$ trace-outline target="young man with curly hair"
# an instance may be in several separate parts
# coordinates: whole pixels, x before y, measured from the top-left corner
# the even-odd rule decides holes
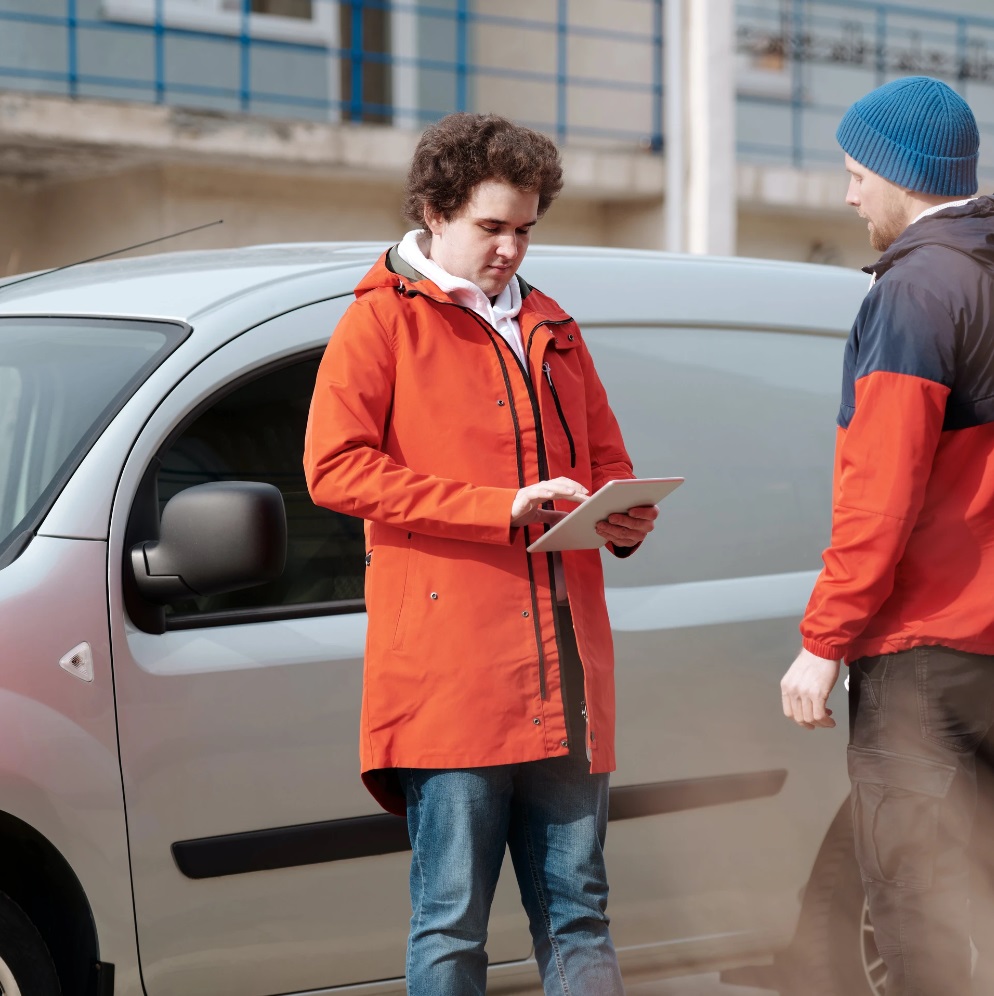
[[[413,853],[410,880],[413,911],[407,957],[407,986],[412,996],[474,996],[486,990],[488,916],[505,850],[509,847],[546,993],[610,996],[624,992],[606,916],[607,887],[603,856],[610,771],[614,768],[613,651],[598,550],[529,555],[526,548],[549,523],[609,480],[632,477],[632,464],[578,326],[555,301],[517,277],[533,229],[562,187],[560,156],[550,139],[495,115],[453,114],[427,129],[416,150],[408,178],[405,212],[417,228],[382,256],[356,289],[356,298],[333,334],[318,375],[307,432],[304,467],[315,503],[366,519],[368,625],[360,744],[363,781],[384,808],[407,818]],[[611,516],[597,527],[615,556],[628,556],[653,527],[654,507]]]

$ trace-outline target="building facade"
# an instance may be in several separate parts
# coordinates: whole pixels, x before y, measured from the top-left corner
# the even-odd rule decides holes
[[[422,125],[456,109],[499,112],[552,134],[564,150],[568,186],[535,234],[540,241],[708,251],[858,265],[868,259],[865,230],[842,204],[846,182],[833,132],[848,102],[887,79],[920,71],[944,77],[959,89],[977,110],[982,132],[982,186],[994,182],[994,118],[984,119],[994,88],[994,17],[987,0],[911,0],[599,0],[355,0],[0,0],[0,275],[60,264],[222,218],[225,224],[162,245],[164,249],[286,241],[399,238],[406,227],[398,208],[406,163]]]

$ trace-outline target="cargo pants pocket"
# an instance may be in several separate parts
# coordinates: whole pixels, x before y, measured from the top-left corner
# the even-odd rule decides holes
[[[956,765],[881,750],[850,745],[848,749],[848,766],[851,783],[856,856],[864,879],[915,889],[928,889],[932,883],[942,805],[957,771]]]

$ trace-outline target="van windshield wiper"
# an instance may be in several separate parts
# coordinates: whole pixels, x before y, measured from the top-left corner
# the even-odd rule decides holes
[[[214,221],[181,231],[176,232],[143,242],[114,250],[99,255],[47,270],[38,271],[8,282],[0,282],[0,294],[8,288],[27,281],[54,274],[74,267],[104,259],[195,232],[224,223],[222,218]]]

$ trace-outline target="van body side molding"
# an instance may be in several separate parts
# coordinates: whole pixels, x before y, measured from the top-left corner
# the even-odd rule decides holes
[[[170,850],[179,869],[187,878],[202,879],[410,851],[406,820],[390,814],[368,816],[173,842]],[[610,790],[610,822],[774,796],[779,793],[787,777],[786,769],[770,770],[618,787]]]

